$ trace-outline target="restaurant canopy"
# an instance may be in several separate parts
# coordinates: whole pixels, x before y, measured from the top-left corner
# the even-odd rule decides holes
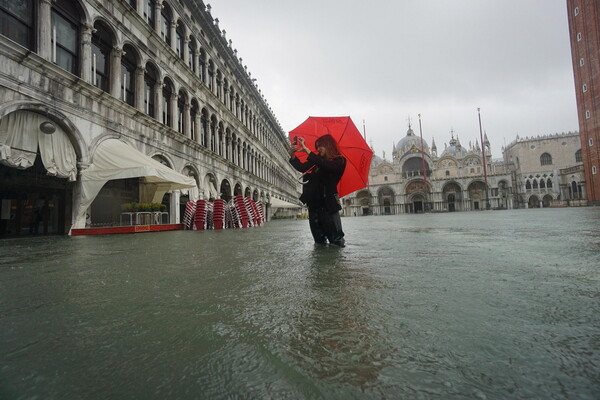
[[[100,143],[94,153],[93,160],[91,166],[81,172],[82,192],[82,197],[73,226],[73,228],[85,228],[86,212],[101,189],[109,180],[135,178],[142,178],[141,202],[159,202],[167,191],[178,189],[196,188],[197,184],[194,178],[182,175],[156,160],[140,152],[131,146],[117,139],[108,139]],[[197,194],[195,190],[189,192]]]

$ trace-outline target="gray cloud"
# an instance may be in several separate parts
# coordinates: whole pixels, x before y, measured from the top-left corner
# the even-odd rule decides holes
[[[578,129],[565,2],[541,0],[422,0],[322,1],[212,0],[213,16],[218,17],[258,84],[285,130],[291,130],[309,115],[350,115],[360,129],[365,119],[368,138],[378,155],[390,154],[391,146],[405,135],[410,114],[415,128],[418,113],[422,113],[424,138],[430,143],[433,136],[439,149],[450,139],[450,130],[454,129],[465,145],[480,138],[476,107],[481,107],[483,127],[492,143],[493,157],[501,157],[500,147],[517,136],[530,136]]]

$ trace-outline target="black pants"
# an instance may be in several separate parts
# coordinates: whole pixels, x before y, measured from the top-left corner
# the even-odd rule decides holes
[[[309,209],[309,224],[315,243],[325,243],[328,241],[333,244],[344,246],[345,241],[344,238],[344,233],[342,230],[341,219],[338,211],[331,214],[321,207],[320,209],[314,210]]]

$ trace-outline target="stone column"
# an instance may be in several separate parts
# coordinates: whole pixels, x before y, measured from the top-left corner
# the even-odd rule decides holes
[[[38,39],[37,41],[38,45],[38,54],[44,59],[48,61],[52,61],[52,37],[51,14],[52,0],[40,0],[39,7],[39,14],[38,18],[39,22]]]
[[[135,98],[134,102],[136,109],[145,114],[145,108],[144,104],[145,100],[145,85],[144,78],[145,68],[138,67],[135,71]]]
[[[194,118],[193,122],[194,126],[195,137],[194,139],[197,143],[201,143],[201,133],[202,135],[201,128],[201,118],[200,113],[197,113]]]
[[[160,36],[161,28],[161,13],[163,6],[163,1],[161,0],[157,0],[155,4],[155,13],[154,28],[155,32],[159,34]]]
[[[177,22],[175,21],[171,21],[170,28],[170,41],[169,45],[171,48],[171,49],[175,51],[176,49],[176,32]],[[175,18],[175,15],[173,15],[173,18]]]
[[[181,49],[182,53],[181,55],[185,65],[188,65],[189,57],[189,47],[190,39],[187,35],[184,39],[183,48]]]
[[[170,202],[169,219],[171,224],[178,224],[180,221],[180,209],[179,205],[180,199],[180,190],[173,190],[170,194]]]
[[[122,78],[122,74],[121,62],[122,56],[126,54],[123,50],[115,46],[111,52],[111,62],[110,66],[111,70],[109,86],[109,90],[112,96],[119,99],[123,99],[123,94],[121,88],[123,76]]]
[[[172,119],[171,124],[171,128],[175,130],[178,130],[178,120],[179,116],[178,111],[178,96],[176,93],[172,93],[171,98],[169,104],[171,112]]]
[[[144,12],[145,0],[136,0],[136,9],[139,16],[143,19]]]
[[[151,96],[153,96],[155,100],[155,111],[154,109],[155,115],[151,115],[153,117],[160,122],[162,122],[162,107],[163,109],[162,100],[162,89],[164,85],[162,83],[158,82],[157,82],[153,90],[153,93],[151,93]]]
[[[190,105],[191,104],[187,103],[184,105],[183,114],[183,124],[184,124],[183,128],[183,133],[187,138],[191,138],[191,126],[190,122],[191,120],[190,109]]]
[[[86,24],[82,26],[81,37],[81,48],[82,52],[81,61],[81,71],[80,71],[82,80],[92,85],[93,85],[92,66],[92,57],[91,44],[92,36],[95,31],[92,25]]]

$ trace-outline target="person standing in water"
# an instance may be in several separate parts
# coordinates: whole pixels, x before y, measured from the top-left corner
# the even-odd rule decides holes
[[[330,243],[344,248],[345,242],[339,212],[341,208],[337,191],[337,185],[343,175],[346,165],[346,160],[340,152],[334,138],[330,135],[325,135],[318,138],[315,143],[316,153],[312,152],[306,147],[304,138],[298,136],[297,143],[290,146],[290,164],[297,170],[303,174],[303,190],[300,199],[308,207],[309,215],[309,224],[315,243]],[[308,154],[307,162],[302,162],[296,157],[296,153],[303,151]]]

